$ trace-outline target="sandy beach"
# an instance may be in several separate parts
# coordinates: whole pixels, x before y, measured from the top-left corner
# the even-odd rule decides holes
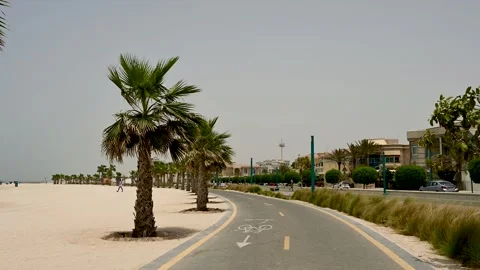
[[[116,187],[112,186],[35,184],[21,184],[17,189],[12,185],[0,185],[0,242],[0,269],[137,269],[192,237],[193,235],[182,239],[153,241],[151,242],[102,240],[102,237],[114,231],[130,231],[133,227],[133,207],[136,196],[136,187],[124,187],[125,192],[116,192]],[[195,197],[184,191],[172,189],[162,189],[154,188],[154,212],[158,228],[181,227],[199,231],[207,228],[219,220],[226,213],[179,213],[179,211],[194,207]],[[225,209],[228,207],[225,203],[216,203],[210,207]],[[219,197],[213,201],[222,201]]]

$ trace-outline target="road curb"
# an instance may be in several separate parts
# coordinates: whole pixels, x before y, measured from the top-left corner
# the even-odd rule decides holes
[[[234,213],[234,208],[233,203],[229,200],[220,195],[216,194],[215,195],[221,198],[226,202],[228,207],[223,216],[215,223],[204,230],[201,231],[196,234],[190,239],[161,255],[149,263],[138,269],[147,270],[159,269],[159,268],[173,260],[182,253],[196,245],[209,236],[228,222]],[[168,267],[165,268],[168,269]]]

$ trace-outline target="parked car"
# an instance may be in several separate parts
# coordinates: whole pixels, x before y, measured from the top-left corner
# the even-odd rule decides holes
[[[343,190],[344,189],[349,189],[350,187],[350,185],[349,184],[344,182],[341,182],[336,184],[335,183],[334,188]]]
[[[435,180],[429,182],[424,186],[420,187],[419,191],[427,191],[446,192],[458,192],[458,188],[452,183],[447,181],[441,180]]]
[[[278,184],[272,183],[270,183],[269,186],[270,186],[270,190],[273,191],[279,191],[279,187]]]

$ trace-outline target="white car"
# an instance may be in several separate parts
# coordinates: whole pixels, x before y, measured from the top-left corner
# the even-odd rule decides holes
[[[344,189],[348,189],[350,188],[349,184],[343,183],[339,183],[335,185],[334,184],[334,188],[344,190]]]

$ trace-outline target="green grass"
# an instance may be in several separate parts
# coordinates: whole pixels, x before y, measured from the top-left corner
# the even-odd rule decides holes
[[[480,268],[480,208],[454,205],[446,205],[415,201],[409,198],[404,200],[394,199],[388,199],[382,196],[372,196],[325,189],[317,189],[313,194],[308,190],[296,190],[290,199],[305,201],[321,207],[328,207],[368,221],[390,227],[403,234],[415,236],[430,243],[442,254],[454,259],[461,261],[465,267]]]

